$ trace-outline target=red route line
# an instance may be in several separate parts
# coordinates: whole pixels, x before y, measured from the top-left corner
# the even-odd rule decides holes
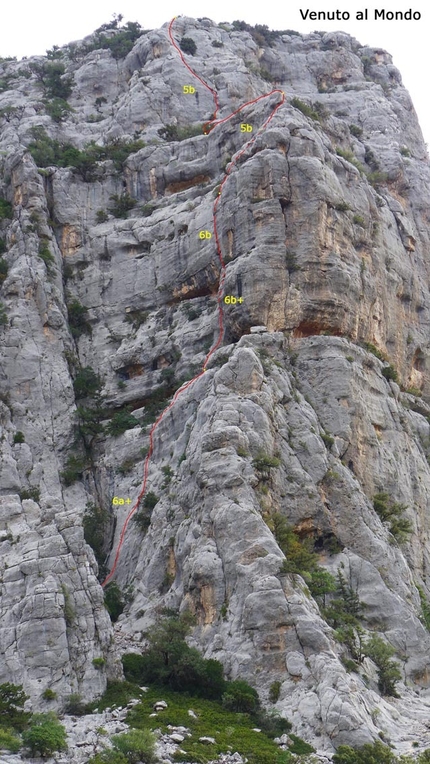
[[[112,578],[116,570],[128,525],[146,491],[150,459],[152,455],[154,447],[153,439],[154,433],[160,423],[172,408],[181,394],[197,380],[204,375],[208,361],[221,344],[224,336],[223,303],[223,290],[226,274],[226,267],[222,252],[217,223],[217,212],[223,188],[228,178],[238,161],[270,122],[278,110],[285,101],[285,93],[279,89],[275,89],[243,104],[228,116],[221,119],[216,118],[220,109],[217,92],[206,83],[189,65],[185,59],[183,53],[173,37],[172,28],[177,16],[170,21],[168,32],[172,44],[178,53],[184,65],[195,78],[211,93],[214,100],[215,108],[213,118],[204,124],[203,131],[207,136],[215,127],[228,121],[245,108],[277,93],[281,95],[281,99],[273,109],[269,116],[253,137],[249,140],[228,165],[224,177],[219,186],[219,190],[213,206],[213,225],[216,248],[220,263],[220,277],[217,295],[219,332],[217,340],[207,354],[203,364],[202,371],[178,389],[169,404],[158,417],[152,425],[149,434],[149,449],[144,464],[144,471],[142,487],[136,500],[126,518],[119,539],[113,564],[110,572],[101,585],[105,587]]]

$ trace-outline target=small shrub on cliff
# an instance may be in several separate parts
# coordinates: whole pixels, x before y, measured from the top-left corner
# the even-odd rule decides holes
[[[8,272],[8,265],[6,261],[4,258],[0,258],[0,284],[4,282],[7,276]]]
[[[382,492],[374,495],[373,505],[375,510],[383,522],[387,522],[391,533],[398,543],[405,543],[413,531],[412,523],[403,515],[408,506],[392,501],[387,493]]]
[[[125,602],[123,594],[117,583],[113,581],[105,587],[104,594],[104,602],[113,623],[115,623],[124,610]]]
[[[279,700],[282,683],[279,681],[275,681],[271,684],[269,692],[269,699],[272,703],[276,703]]]
[[[389,380],[393,380],[394,382],[398,382],[398,375],[396,370],[390,363],[389,365],[384,367],[381,372],[385,379]]]
[[[106,427],[106,433],[115,437],[116,437],[122,434],[128,429],[134,428],[139,425],[139,421],[134,416],[130,414],[128,409],[123,409],[125,410],[115,413]]]
[[[66,730],[58,720],[55,714],[51,712],[46,714],[38,714],[33,716],[30,728],[23,733],[23,742],[30,750],[31,755],[34,756],[38,753],[45,758],[51,756],[55,751],[67,750],[66,737]]]
[[[191,38],[187,37],[182,37],[180,41],[180,47],[182,51],[191,55],[195,55],[197,48],[195,41]]]
[[[0,220],[8,218],[12,218],[12,205],[5,199],[0,197]]]
[[[306,116],[316,121],[320,121],[320,116],[318,112],[311,106],[306,103],[297,97],[293,97],[291,100],[291,105],[295,108],[299,110]]]
[[[115,194],[109,197],[113,203],[113,204],[109,211],[117,218],[126,218],[128,212],[136,206],[137,201],[133,198],[128,193],[124,192],[121,195]]]
[[[0,326],[7,326],[8,324],[8,320],[6,310],[3,304],[3,303],[0,302]]]
[[[203,134],[202,126],[200,124],[196,125],[192,125],[184,127],[180,127],[176,125],[170,124],[158,130],[158,134],[166,141],[181,141]]]

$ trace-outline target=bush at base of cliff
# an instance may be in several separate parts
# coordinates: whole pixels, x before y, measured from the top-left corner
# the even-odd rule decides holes
[[[65,729],[52,712],[45,714],[38,714],[33,716],[30,728],[23,733],[23,742],[30,750],[32,757],[38,753],[43,757],[49,757],[56,751],[61,751],[67,749]]]
[[[359,749],[354,749],[347,745],[340,745],[336,753],[333,758],[333,764],[397,764],[399,760],[389,747],[378,741],[372,744],[366,744]]]
[[[97,754],[89,760],[88,764],[128,764],[128,760],[125,755],[118,751],[110,750],[106,750],[102,752]]]
[[[152,764],[155,760],[155,735],[147,729],[141,730],[137,729],[133,729],[128,732],[113,737],[112,742],[114,749],[124,755],[130,764],[137,764],[137,762],[143,762],[143,764]]]

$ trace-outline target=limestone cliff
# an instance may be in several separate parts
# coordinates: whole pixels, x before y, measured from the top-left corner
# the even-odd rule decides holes
[[[297,733],[328,754],[341,743],[360,745],[384,735],[402,752],[428,737],[430,640],[422,610],[429,598],[430,425],[429,327],[430,165],[413,107],[390,56],[340,33],[258,35],[227,25],[179,17],[173,27],[174,39],[191,38],[197,49],[185,61],[218,94],[220,120],[271,90],[285,92],[285,101],[266,125],[281,96],[275,92],[204,134],[201,126],[214,116],[214,96],[185,66],[169,37],[168,26],[138,35],[126,56],[92,37],[38,59],[0,62],[0,187],[1,295],[0,652],[0,680],[23,684],[36,708],[47,709],[41,694],[50,687],[61,701],[73,691],[91,699],[103,691],[108,676],[120,676],[119,657],[125,646],[139,651],[144,633],[162,607],[193,610],[198,621],[191,638],[204,654],[221,660],[229,677],[242,676],[257,687],[265,702],[274,679],[283,682],[276,708],[291,720]],[[363,603],[362,627],[393,645],[402,675],[398,699],[380,696],[371,659],[349,674],[344,665],[346,653],[300,575],[283,573],[285,557],[270,528],[278,512],[318,551],[320,566],[343,575]],[[146,489],[158,498],[146,525],[130,520],[114,578],[129,598],[114,629],[104,605],[100,581],[112,565],[129,504],[111,504],[115,496],[134,503],[140,493],[151,424],[184,381],[198,376],[218,336],[220,262],[213,234],[213,205],[223,183],[216,219],[226,268],[222,296],[224,339],[201,374],[177,399],[154,432]],[[372,505],[379,492],[402,510],[412,532],[397,541]],[[100,549],[108,556],[103,575],[84,539],[83,519],[96,508],[102,516]],[[80,371],[93,369],[92,398],[75,383]],[[226,305],[229,294],[244,301]]]

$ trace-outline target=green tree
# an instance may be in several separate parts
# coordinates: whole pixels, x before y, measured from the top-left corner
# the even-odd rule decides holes
[[[99,376],[91,367],[87,366],[80,369],[76,375],[73,384],[76,399],[95,396],[100,393],[102,386],[102,382]]]
[[[373,501],[373,505],[376,512],[383,522],[387,522],[391,533],[399,543],[403,543],[408,540],[409,536],[413,532],[412,523],[403,515],[408,506],[392,501],[387,493],[381,492],[375,495]]]
[[[310,581],[308,581],[308,586],[313,597],[321,600],[324,607],[326,603],[326,595],[335,591],[337,587],[336,580],[332,574],[320,567],[312,572],[312,576]]]
[[[156,739],[154,734],[149,729],[131,729],[131,731],[112,737],[112,744],[115,750],[123,754],[126,758],[129,764],[137,764],[137,762],[143,762],[143,764],[152,764],[155,760],[155,745]]]
[[[31,755],[34,756],[38,753],[43,757],[49,757],[55,752],[67,749],[65,728],[58,720],[54,712],[43,714],[37,714],[33,715],[29,729],[23,732],[23,742],[30,750]]]
[[[69,303],[67,304],[70,330],[73,337],[78,338],[84,334],[91,334],[91,326],[88,321],[88,310],[75,299],[74,299]]]
[[[340,569],[338,569],[336,578],[337,584],[336,583],[335,597],[323,611],[324,616],[330,625],[335,628],[346,625],[357,626],[364,607],[357,594],[347,583]]]
[[[5,726],[10,727],[18,731],[22,731],[27,727],[31,714],[24,710],[24,705],[28,697],[24,691],[22,685],[17,685],[10,683],[5,683],[0,685],[0,717],[1,721]]]
[[[395,688],[396,682],[402,678],[397,663],[391,659],[395,652],[394,648],[377,635],[373,634],[364,647],[365,654],[376,664],[378,672],[378,686],[381,694],[394,697],[399,697]]]

